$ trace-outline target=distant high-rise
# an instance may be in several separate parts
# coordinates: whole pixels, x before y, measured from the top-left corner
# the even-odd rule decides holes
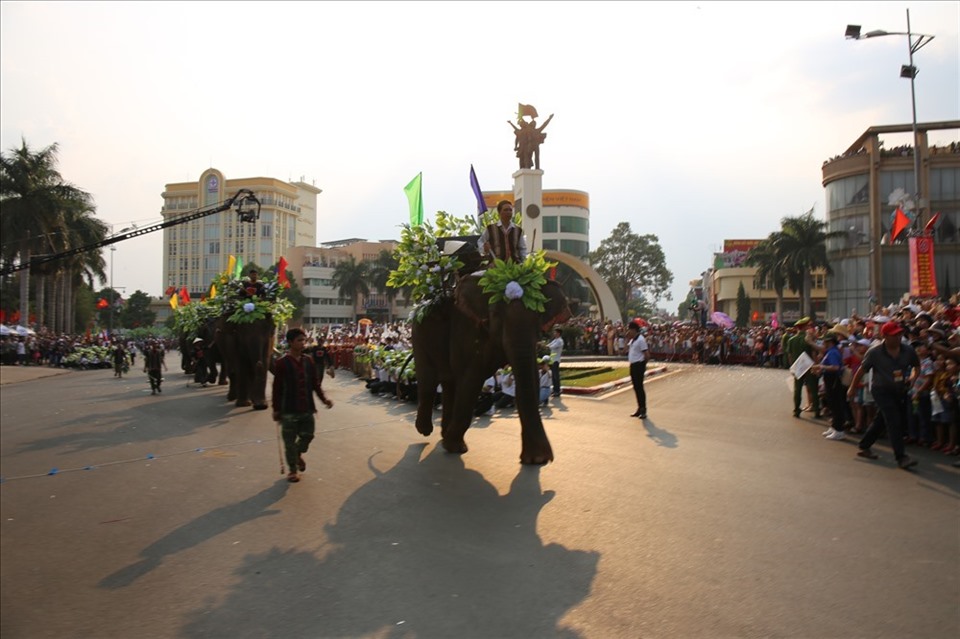
[[[255,263],[265,269],[275,264],[287,249],[296,246],[316,246],[317,196],[322,190],[302,181],[286,182],[274,178],[260,177],[225,179],[221,172],[212,168],[203,172],[197,182],[167,183],[162,195],[164,202],[162,213],[165,221],[199,208],[216,204],[233,196],[241,189],[251,190],[261,202],[260,218],[255,225],[241,222],[233,211],[226,211],[164,230],[163,241],[163,287],[186,287],[192,293],[204,293],[215,276],[225,270],[230,255],[234,255],[245,264]]]

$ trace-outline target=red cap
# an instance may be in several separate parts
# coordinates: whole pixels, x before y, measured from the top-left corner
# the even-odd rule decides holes
[[[882,325],[880,332],[881,332],[881,335],[886,336],[898,335],[902,333],[903,329],[898,322],[892,321],[888,321]]]

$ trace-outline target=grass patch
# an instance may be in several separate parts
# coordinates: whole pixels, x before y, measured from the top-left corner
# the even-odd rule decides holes
[[[630,375],[628,366],[616,367],[604,366],[600,367],[587,369],[570,369],[567,371],[561,370],[561,384],[565,386],[576,387],[592,387],[626,378]]]

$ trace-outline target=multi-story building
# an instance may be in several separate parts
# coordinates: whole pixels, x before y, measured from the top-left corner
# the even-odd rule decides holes
[[[163,230],[163,288],[185,286],[192,295],[206,292],[211,281],[227,267],[229,256],[234,255],[246,264],[255,263],[265,269],[272,266],[294,246],[316,246],[317,196],[322,190],[302,181],[286,182],[273,178],[262,177],[226,179],[220,171],[212,168],[203,172],[197,182],[171,183],[164,188],[162,214],[165,221],[199,208],[216,204],[233,196],[241,189],[251,190],[261,203],[260,219],[254,224],[241,222],[234,211],[226,211]]]
[[[562,252],[583,260],[590,251],[589,222],[589,195],[585,191],[562,189],[542,191],[542,225],[543,231],[542,246],[544,250]],[[497,203],[503,200],[514,202],[514,195],[513,191],[499,192],[484,191],[483,195],[487,208],[495,208]]]
[[[828,257],[833,273],[827,279],[827,316],[847,316],[854,307],[864,313],[875,302],[886,304],[899,301],[911,288],[908,238],[911,232],[920,232],[936,213],[940,214],[931,234],[934,252],[933,271],[941,294],[955,292],[960,283],[960,145],[957,136],[960,120],[916,124],[918,145],[885,146],[883,138],[912,132],[912,124],[869,127],[844,153],[825,162],[822,167],[823,185],[826,190],[826,216],[830,231],[839,231],[844,234],[827,242]],[[921,215],[891,244],[890,233],[898,203],[890,197],[896,192],[915,195],[915,153],[919,153],[919,191],[922,198]],[[935,144],[930,143],[930,136],[935,136]]]
[[[303,309],[302,324],[308,328],[352,323],[362,318],[368,318],[379,322],[407,318],[410,308],[405,306],[402,294],[393,295],[371,289],[368,295],[359,294],[355,299],[341,297],[338,287],[333,284],[334,271],[339,263],[352,258],[358,262],[376,263],[382,251],[393,252],[398,243],[392,240],[372,241],[354,238],[345,240],[322,243],[319,247],[299,246],[288,251],[289,270],[297,280],[307,303]]]
[[[759,244],[760,240],[724,240],[724,251],[715,254],[713,267],[705,272],[701,283],[708,312],[719,311],[736,320],[738,291],[741,283],[750,302],[750,321],[769,323],[777,309],[777,296],[770,279],[761,282],[757,276],[757,268],[744,265],[744,261],[750,249]],[[827,319],[833,316],[826,314],[826,273],[822,268],[811,272],[812,289],[811,294],[812,313],[815,319]],[[791,323],[801,318],[800,297],[787,286],[782,292],[779,322]]]

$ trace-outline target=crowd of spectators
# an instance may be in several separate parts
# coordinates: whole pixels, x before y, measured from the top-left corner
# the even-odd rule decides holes
[[[138,352],[143,352],[147,340],[141,339],[136,340],[115,336],[111,339],[104,333],[81,335],[55,333],[41,327],[35,334],[25,336],[13,334],[0,337],[0,365],[37,366],[89,369],[114,367],[114,351],[121,346],[132,365]],[[165,351],[173,346],[172,340],[160,340]]]

